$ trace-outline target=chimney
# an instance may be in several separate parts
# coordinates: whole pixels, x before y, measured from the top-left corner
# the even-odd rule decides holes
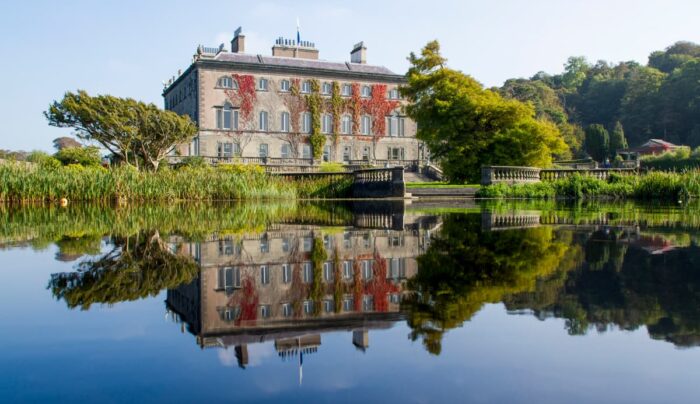
[[[245,36],[241,32],[243,27],[239,27],[235,30],[233,39],[231,41],[231,52],[236,53],[245,53]]]
[[[365,47],[363,42],[358,42],[360,43],[355,44],[351,53],[351,63],[367,64],[366,60],[367,48]]]

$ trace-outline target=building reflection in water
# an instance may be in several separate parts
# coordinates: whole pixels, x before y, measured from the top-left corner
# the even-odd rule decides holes
[[[183,323],[202,348],[218,347],[233,348],[240,368],[248,366],[248,345],[272,341],[280,359],[299,361],[300,371],[304,357],[318,351],[322,343],[322,334],[334,331],[352,331],[352,343],[360,352],[369,348],[369,330],[389,328],[404,317],[399,306],[407,292],[405,283],[418,271],[416,258],[427,250],[431,236],[440,226],[440,217],[405,213],[401,203],[386,205],[354,205],[353,224],[332,227],[322,224],[277,223],[269,225],[264,232],[241,235],[212,235],[202,242],[190,242],[179,239],[171,240],[199,263],[200,273],[191,283],[167,290],[166,304],[169,315]]]

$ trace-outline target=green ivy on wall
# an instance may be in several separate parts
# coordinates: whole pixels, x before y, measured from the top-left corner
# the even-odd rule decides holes
[[[307,108],[311,116],[311,132],[310,141],[314,159],[320,159],[323,153],[323,146],[325,145],[326,137],[321,132],[321,114],[323,107],[323,101],[320,92],[320,85],[317,79],[310,80],[311,93],[306,96],[306,102]]]

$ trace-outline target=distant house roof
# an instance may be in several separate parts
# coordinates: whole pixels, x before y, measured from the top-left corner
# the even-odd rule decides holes
[[[661,151],[672,150],[681,147],[667,141],[659,139],[649,139],[646,143],[634,148],[630,148],[618,151],[618,153],[651,153]]]

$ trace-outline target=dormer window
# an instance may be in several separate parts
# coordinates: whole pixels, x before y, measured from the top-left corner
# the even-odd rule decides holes
[[[258,82],[258,90],[263,91],[267,91],[268,89],[268,80],[265,78],[260,78]]]
[[[236,88],[235,82],[232,77],[228,76],[224,76],[218,79],[217,86],[221,88],[231,89]]]
[[[322,94],[326,95],[330,95],[331,94],[332,88],[331,83],[327,82],[324,82],[322,86]]]
[[[369,86],[363,86],[361,90],[361,96],[367,98],[371,97],[371,90]]]
[[[290,81],[288,80],[282,80],[280,83],[280,91],[286,92],[290,91]]]
[[[311,85],[310,81],[304,81],[301,86],[301,92],[304,93],[310,93],[311,91]]]

